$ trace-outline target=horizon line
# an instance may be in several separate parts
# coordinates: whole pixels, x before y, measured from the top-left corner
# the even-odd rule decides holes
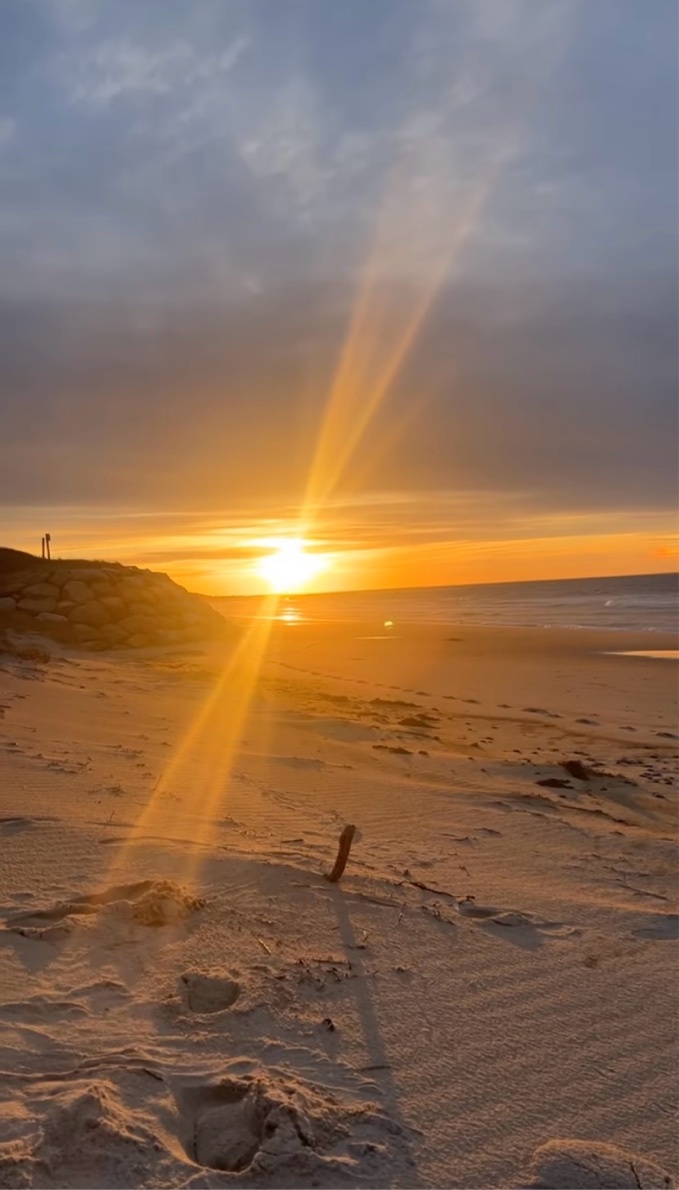
[[[312,592],[306,591],[280,593],[278,599],[303,598],[319,598],[337,595],[391,593],[418,590],[438,590],[477,587],[486,587],[524,585],[535,583],[558,583],[591,581],[611,579],[653,578],[669,575],[679,579],[679,569],[673,570],[630,573],[623,574],[583,575],[564,578],[545,578],[513,580],[501,580],[494,582],[427,584],[398,587],[377,587],[349,588]],[[242,599],[261,599],[270,598],[270,593],[212,595],[198,591],[192,592],[208,600]]]

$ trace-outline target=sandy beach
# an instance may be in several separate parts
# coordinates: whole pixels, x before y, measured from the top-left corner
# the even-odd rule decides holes
[[[657,1187],[677,1184],[677,662],[622,654],[648,648],[648,635],[549,630],[255,623],[239,625],[219,647],[88,655],[53,644],[45,657],[0,656],[0,1186],[12,1187],[432,1186],[437,1187]],[[358,828],[341,882],[328,884],[340,832],[348,822]],[[654,648],[675,648],[675,642],[655,634]]]

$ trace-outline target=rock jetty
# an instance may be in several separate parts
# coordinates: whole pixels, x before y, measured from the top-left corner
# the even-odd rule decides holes
[[[164,574],[115,563],[41,559],[18,551],[0,549],[0,628],[31,631],[91,650],[138,649],[152,646],[177,645],[223,637],[228,630],[227,621],[201,596],[192,594]]]

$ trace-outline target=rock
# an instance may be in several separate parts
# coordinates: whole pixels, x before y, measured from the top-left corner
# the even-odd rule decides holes
[[[25,596],[48,597],[55,600],[59,598],[60,592],[60,588],[54,584],[47,582],[38,582],[26,587],[24,591]]]
[[[127,635],[124,630],[114,623],[108,623],[102,627],[100,634],[100,639],[106,643],[108,647],[112,647],[121,646],[127,639]]]
[[[99,580],[106,571],[103,567],[95,565],[87,566],[77,566],[73,567],[73,581],[80,581],[89,586],[89,582],[85,580]]]
[[[156,592],[150,584],[146,587],[137,585],[137,583],[129,583],[126,592],[127,596],[131,602],[138,602],[147,605],[155,600],[156,596]]]
[[[155,616],[155,612],[153,608],[150,600],[145,602],[140,601],[136,592],[134,601],[128,604],[129,616],[137,616],[147,618],[151,616]]]
[[[202,597],[191,594],[164,574],[113,564],[82,564],[57,561],[46,563],[26,555],[27,563],[23,569],[12,569],[10,580],[4,576],[0,599],[0,611],[11,617],[17,611],[24,613],[19,628],[25,628],[25,617],[33,617],[45,635],[53,625],[57,637],[92,649],[145,648],[151,645],[179,645],[221,636],[229,630],[225,621]]]
[[[149,616],[132,615],[124,618],[119,621],[119,625],[126,633],[129,636],[136,634],[146,634],[154,631],[154,620]]]
[[[86,624],[97,628],[102,626],[109,621],[108,611],[97,600],[90,603],[74,607],[69,614],[69,619],[71,623],[78,624]]]
[[[124,600],[118,595],[103,595],[99,601],[103,607],[107,609],[111,615],[116,616],[123,613],[127,610]]]
[[[36,613],[55,611],[56,607],[56,600],[52,598],[46,598],[23,598],[19,600],[17,605],[18,610],[38,614]]]
[[[98,638],[97,637],[96,629],[88,625],[82,624],[74,624],[72,627],[72,632],[75,639],[78,643],[86,645]]]
[[[126,589],[138,593],[146,590],[147,580],[143,574],[127,574],[124,579]]]
[[[93,597],[91,589],[88,585],[79,579],[73,580],[66,583],[63,590],[69,599],[78,604],[83,604],[91,601]]]

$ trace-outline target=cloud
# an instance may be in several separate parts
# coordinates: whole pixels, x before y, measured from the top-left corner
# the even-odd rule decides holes
[[[125,498],[148,503],[154,494],[174,507],[231,507],[257,497],[292,504],[302,496],[316,442],[321,411],[351,308],[351,290],[286,286],[284,291],[261,295],[249,306],[231,308],[225,317],[209,309],[167,311],[145,319],[144,307],[63,307],[57,315],[50,306],[0,309],[0,386],[17,397],[6,404],[0,453],[0,500],[22,503],[36,493],[60,502]],[[361,490],[449,490],[527,493],[544,508],[672,507],[676,470],[676,307],[669,282],[638,287],[624,301],[606,286],[552,288],[553,304],[541,302],[541,291],[489,290],[466,286],[444,295],[389,400],[367,434],[336,498]]]
[[[199,508],[264,500],[292,508],[304,490],[322,413],[357,299],[368,278],[375,311],[372,348],[378,356],[422,304],[428,318],[359,447],[338,499],[366,489],[490,493],[489,499],[554,510],[670,507],[676,471],[676,73],[673,5],[657,0],[648,13],[627,0],[598,0],[597,5],[525,0],[374,0],[343,3],[182,0],[27,0],[5,13],[0,76],[0,393],[4,414],[0,459],[0,499],[8,502],[133,500]],[[450,518],[472,515],[449,504]]]
[[[73,103],[95,108],[122,101],[147,101],[152,97],[169,96],[196,87],[206,87],[218,79],[222,82],[249,46],[249,37],[240,35],[224,48],[208,54],[200,54],[188,42],[172,39],[160,47],[147,48],[130,39],[120,38],[93,45],[86,53],[66,52],[55,63],[58,78],[66,94]]]

